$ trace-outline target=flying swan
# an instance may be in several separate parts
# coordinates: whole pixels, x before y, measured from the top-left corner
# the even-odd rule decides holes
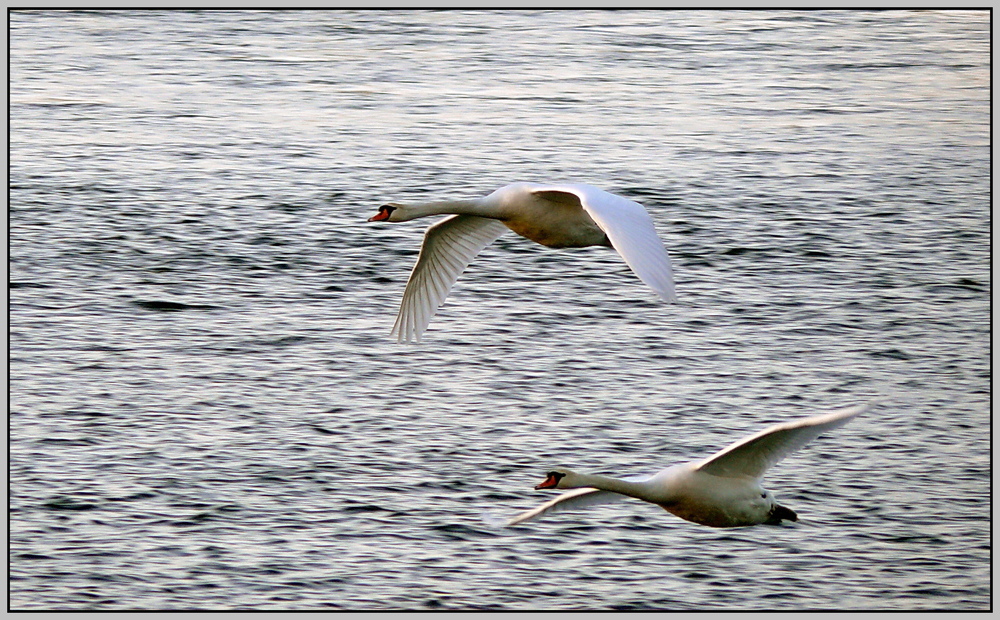
[[[613,247],[637,276],[667,302],[676,300],[669,257],[643,205],[588,185],[515,183],[501,188],[480,199],[432,202],[406,205],[395,203],[384,204],[369,221],[401,222],[428,216],[453,214],[427,229],[417,261],[410,275],[392,332],[400,342],[417,341],[465,268],[482,250],[509,229],[526,238],[552,248],[584,247],[597,245]]]
[[[776,525],[783,520],[797,521],[797,513],[777,503],[774,496],[760,486],[760,481],[767,469],[824,432],[841,426],[870,408],[874,403],[870,403],[776,425],[736,442],[705,460],[675,465],[652,476],[619,479],[597,475],[578,474],[566,469],[559,469],[548,472],[547,477],[536,489],[573,489],[510,520],[508,526],[534,519],[555,511],[617,501],[628,496],[656,504],[680,518],[711,527],[736,527],[763,524]]]

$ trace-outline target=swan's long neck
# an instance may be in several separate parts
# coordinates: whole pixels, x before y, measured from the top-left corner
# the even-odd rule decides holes
[[[401,208],[397,221],[406,221],[422,217],[437,215],[454,214],[474,215],[484,217],[496,217],[495,211],[481,199],[476,200],[458,200],[408,204]]]
[[[592,487],[648,501],[656,501],[661,498],[654,497],[653,490],[647,481],[638,482],[591,474],[575,474],[572,483],[574,487]]]

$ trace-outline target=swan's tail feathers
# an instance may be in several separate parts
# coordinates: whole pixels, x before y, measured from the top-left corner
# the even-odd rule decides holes
[[[768,516],[768,519],[765,523],[769,525],[778,525],[782,520],[791,521],[798,521],[798,517],[795,512],[781,505],[776,504]]]

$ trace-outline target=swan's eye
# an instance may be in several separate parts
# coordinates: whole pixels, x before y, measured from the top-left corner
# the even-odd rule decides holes
[[[766,493],[762,493],[761,496],[762,498],[766,498],[767,496],[767,494]]]

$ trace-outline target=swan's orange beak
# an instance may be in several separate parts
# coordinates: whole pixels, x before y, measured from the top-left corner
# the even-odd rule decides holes
[[[393,208],[386,205],[380,208],[378,213],[367,220],[368,222],[379,221],[383,221],[388,220],[393,210]]]
[[[560,477],[555,475],[555,473],[549,473],[545,481],[539,484],[535,488],[535,490],[552,488],[556,487],[559,481]]]

